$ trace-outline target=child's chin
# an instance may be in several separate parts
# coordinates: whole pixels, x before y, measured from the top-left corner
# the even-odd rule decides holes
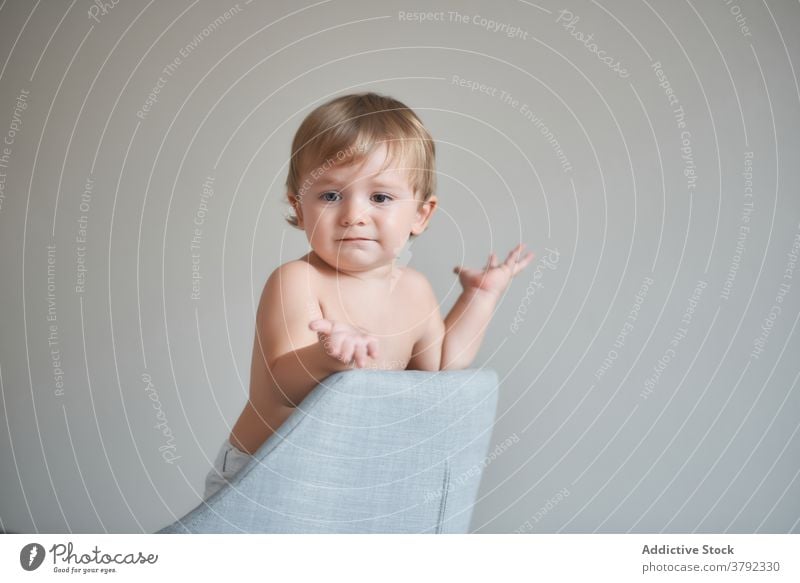
[[[355,254],[350,253],[346,254],[342,254],[337,258],[333,258],[329,264],[338,270],[353,271],[362,271],[379,268],[392,264],[392,258],[387,258],[373,254],[359,253]]]

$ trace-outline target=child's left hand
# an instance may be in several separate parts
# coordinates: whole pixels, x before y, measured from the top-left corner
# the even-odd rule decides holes
[[[534,258],[534,253],[530,251],[522,258],[525,243],[520,243],[509,253],[507,258],[503,263],[498,265],[497,258],[493,251],[490,255],[487,264],[482,270],[456,266],[453,271],[459,275],[460,282],[465,291],[472,289],[481,290],[495,295],[499,297],[508,286],[512,278],[522,271]]]

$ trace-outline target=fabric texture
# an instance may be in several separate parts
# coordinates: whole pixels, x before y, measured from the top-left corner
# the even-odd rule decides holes
[[[245,467],[252,457],[251,455],[238,449],[226,438],[219,451],[214,461],[214,465],[207,475],[205,483],[205,489],[203,499],[207,500],[222,487],[231,480]]]
[[[317,386],[272,436],[251,456],[235,448],[226,440],[205,483],[210,496],[186,515],[158,532],[163,534],[178,533],[467,533],[490,440],[497,406],[497,374],[490,369],[431,372],[359,369],[333,374]]]

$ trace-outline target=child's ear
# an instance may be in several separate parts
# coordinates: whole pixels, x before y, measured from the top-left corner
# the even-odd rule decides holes
[[[300,196],[290,191],[287,191],[287,197],[294,210],[296,218],[298,223],[298,227],[303,228],[303,224],[302,209],[300,201]]]
[[[437,196],[433,195],[426,201],[420,202],[416,213],[415,222],[412,224],[411,235],[420,235],[426,228],[438,204]]]

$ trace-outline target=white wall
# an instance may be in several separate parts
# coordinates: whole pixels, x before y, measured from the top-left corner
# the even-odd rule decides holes
[[[291,2],[240,2],[226,21],[227,2],[122,2],[91,20],[91,2],[34,4],[9,0],[0,9],[0,133],[12,143],[1,146],[0,277],[2,407],[0,517],[3,529],[20,532],[152,532],[197,504],[204,474],[246,399],[255,303],[270,271],[307,251],[304,235],[284,224],[283,187],[291,137],[305,114],[334,95],[367,89],[392,94],[417,110],[437,140],[440,208],[428,232],[409,247],[409,264],[429,275],[446,313],[458,295],[455,264],[482,265],[492,249],[502,255],[523,240],[538,254],[537,262],[512,283],[498,310],[475,365],[495,368],[503,380],[494,444],[516,440],[488,465],[472,524],[480,532],[797,532],[800,507],[796,322],[800,275],[789,254],[800,243],[798,37],[800,10],[794,2],[507,2],[328,2],[303,8]],[[199,299],[192,299],[192,236],[206,178],[214,177],[198,249]],[[399,14],[418,10],[439,11],[441,20],[412,22]],[[147,114],[142,108],[161,75],[163,86]],[[481,92],[462,87],[453,76],[487,86]],[[75,291],[84,264],[85,288]]]

